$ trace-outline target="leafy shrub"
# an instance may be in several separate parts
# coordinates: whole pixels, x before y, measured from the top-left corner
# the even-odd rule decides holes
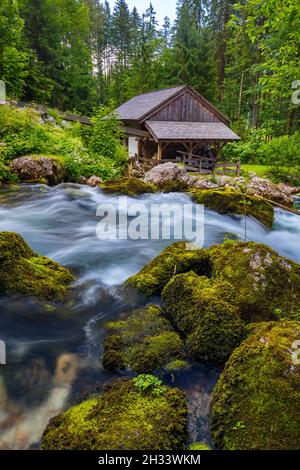
[[[88,178],[93,175],[99,176],[103,179],[114,179],[120,177],[122,174],[122,166],[119,166],[109,159],[107,159],[102,162],[86,164],[81,165],[81,173],[84,177]]]
[[[95,120],[95,126],[83,126],[78,123],[71,124],[67,127],[59,127],[59,113],[55,110],[48,110],[49,115],[55,117],[56,123],[43,123],[38,114],[32,110],[22,110],[8,106],[0,106],[0,138],[7,144],[0,149],[1,155],[0,160],[4,166],[9,164],[15,158],[27,155],[54,155],[62,157],[66,172],[66,179],[70,181],[79,181],[81,175],[86,177],[97,175],[104,179],[112,179],[122,176],[123,170],[126,163],[126,152],[121,140],[123,136],[123,132],[117,118],[113,115],[103,118],[108,113],[108,109],[101,109]],[[8,177],[8,170],[1,169],[1,178],[5,181]]]
[[[263,157],[262,147],[265,143],[267,138],[267,131],[263,128],[258,129],[253,129],[249,130],[248,134],[247,139],[242,141],[229,143],[225,145],[222,152],[223,158],[227,161],[235,161],[240,160],[244,163],[262,163]]]
[[[45,152],[49,153],[50,142],[49,141],[49,137],[44,129],[40,127],[35,127],[28,132],[24,131],[15,134],[9,135],[5,139],[6,146],[2,153],[6,162],[8,162],[18,157],[31,154],[37,154]]]
[[[38,115],[32,110],[23,110],[9,106],[0,106],[0,139],[8,136],[20,133],[29,132],[38,124]]]
[[[261,151],[263,155],[262,163],[279,167],[287,167],[300,166],[300,133],[296,133],[291,136],[286,135],[274,138],[268,142],[261,146]]]
[[[283,181],[289,182],[296,185],[300,184],[300,133],[296,133],[291,136],[284,136],[276,137],[266,144],[262,146],[262,152],[264,155],[264,163],[268,164],[271,168],[269,172],[270,177],[276,182]]]
[[[300,184],[300,132],[290,135],[284,135],[267,140],[267,130],[263,128],[251,130],[248,134],[247,140],[233,143],[228,143],[223,150],[223,159],[229,161],[235,161],[239,159],[244,163],[259,164],[271,167],[267,175],[275,182],[285,181],[296,185]]]
[[[144,393],[149,393],[149,392],[155,395],[161,395],[166,391],[166,387],[162,385],[162,381],[153,375],[149,374],[142,374],[137,377],[133,379],[134,386],[141,392]]]
[[[109,158],[115,161],[121,162],[126,159],[126,153],[121,141],[124,136],[120,121],[118,119],[115,114],[113,114],[109,108],[102,107],[99,112],[94,121],[93,131],[89,141],[89,153],[95,156],[100,156]]]
[[[7,166],[0,160],[0,182],[3,181],[9,181],[14,182],[18,181],[18,176],[10,172]]]

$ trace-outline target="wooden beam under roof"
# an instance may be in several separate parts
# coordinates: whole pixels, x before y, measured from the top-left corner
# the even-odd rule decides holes
[[[152,137],[150,133],[147,131],[142,130],[133,128],[127,126],[123,126],[123,129],[126,134],[132,136],[140,137],[151,138]]]

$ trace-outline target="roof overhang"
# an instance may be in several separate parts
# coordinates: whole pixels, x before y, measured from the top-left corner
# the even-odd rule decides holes
[[[171,121],[146,121],[145,123],[146,127],[154,138],[156,142],[161,141],[192,141],[215,142],[217,141],[222,142],[227,142],[240,140],[240,137],[236,134],[227,126],[221,122],[193,122]]]

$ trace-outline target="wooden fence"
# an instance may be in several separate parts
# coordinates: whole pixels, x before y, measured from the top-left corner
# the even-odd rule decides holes
[[[239,177],[241,173],[241,162],[239,161],[235,163],[228,162],[220,163],[216,163],[215,159],[211,157],[203,157],[187,153],[188,152],[178,151],[180,155],[175,158],[163,158],[162,160],[158,160],[154,158],[141,157],[137,157],[134,159],[143,165],[147,164],[148,168],[155,166],[162,163],[171,162],[183,163],[187,171],[202,174],[227,175],[234,175]]]
[[[179,151],[176,153],[180,153],[180,157],[179,155],[176,160],[182,162],[187,170],[187,171],[196,172],[200,174],[209,174],[222,175],[220,174],[229,175],[235,175],[239,178],[241,171],[241,162],[239,161],[235,163],[227,162],[221,163],[217,163],[215,159],[211,157],[204,157],[191,154],[186,152]]]

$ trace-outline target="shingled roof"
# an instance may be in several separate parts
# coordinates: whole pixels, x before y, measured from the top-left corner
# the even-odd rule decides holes
[[[227,141],[240,140],[240,138],[227,126],[223,123],[219,122],[190,122],[160,121],[146,121],[146,126],[155,139],[156,141],[161,140],[185,140],[222,141]]]
[[[116,109],[116,113],[121,120],[140,120],[158,106],[159,106],[168,100],[181,91],[187,87],[184,85],[180,86],[143,94],[137,96],[131,99]]]

